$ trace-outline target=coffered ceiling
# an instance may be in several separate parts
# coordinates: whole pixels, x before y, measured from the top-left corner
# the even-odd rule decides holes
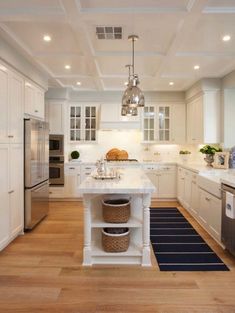
[[[235,0],[106,0],[0,0],[0,28],[28,57],[50,75],[49,86],[69,86],[79,90],[123,90],[128,73],[125,65],[131,63],[131,44],[126,38],[131,34],[136,34],[140,37],[135,46],[135,71],[139,74],[141,90],[185,90],[201,77],[221,77],[235,69]],[[98,39],[96,33],[96,26],[115,27],[122,27],[122,39]],[[222,41],[223,35],[229,35],[232,39],[228,41]],[[51,41],[47,42],[43,40],[44,35],[50,35]],[[195,70],[194,65],[199,65],[199,69]],[[70,65],[69,69],[65,69],[65,65]]]

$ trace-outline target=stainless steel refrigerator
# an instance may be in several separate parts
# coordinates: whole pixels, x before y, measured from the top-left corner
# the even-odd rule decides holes
[[[47,215],[49,207],[49,127],[48,123],[34,119],[25,119],[24,123],[25,139],[24,164],[25,178],[25,229],[31,229]]]

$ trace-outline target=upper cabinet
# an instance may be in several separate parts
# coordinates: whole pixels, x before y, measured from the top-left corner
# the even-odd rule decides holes
[[[174,104],[151,104],[144,107],[142,120],[142,124],[143,142],[150,143],[171,143],[176,144],[185,142],[185,107],[184,103]]]
[[[32,116],[37,118],[44,119],[45,111],[44,94],[44,90],[40,88],[36,85],[31,82],[26,81],[25,84],[25,114]]]
[[[64,102],[62,101],[47,101],[46,106],[46,119],[48,123],[49,121],[49,130],[50,134],[64,134]]]
[[[24,91],[24,83],[23,79],[20,75],[0,64],[0,108],[1,112],[0,119],[0,143],[23,143],[23,107],[24,97],[23,99]]]
[[[200,89],[196,89],[190,92],[186,93],[187,101],[187,142],[191,144],[215,143],[219,143],[221,139],[220,116],[220,91],[219,86],[215,85],[215,86],[212,85],[205,87],[205,85],[201,85]],[[203,81],[202,84],[207,82]]]
[[[95,143],[97,140],[97,124],[98,108],[97,104],[69,104],[69,142],[84,142]]]

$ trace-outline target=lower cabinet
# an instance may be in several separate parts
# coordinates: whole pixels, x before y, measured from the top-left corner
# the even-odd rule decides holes
[[[23,144],[0,144],[0,191],[1,189],[0,198],[1,203],[0,210],[0,250],[2,249],[12,240],[20,233],[23,231],[23,218],[24,214],[23,197],[23,184]]]
[[[219,199],[206,191],[200,188],[199,189],[199,221],[214,238],[220,241],[221,239],[221,226],[222,206],[221,199]]]
[[[146,165],[148,166],[144,166],[144,171],[145,169],[146,174],[156,188],[155,192],[152,194],[152,198],[165,199],[172,199],[176,198],[176,169],[175,165],[170,165],[158,167],[159,166],[149,165],[151,166]]]
[[[78,190],[78,187],[81,182],[81,169],[80,165],[74,165],[66,164],[65,167],[65,197],[70,198],[82,197]]]

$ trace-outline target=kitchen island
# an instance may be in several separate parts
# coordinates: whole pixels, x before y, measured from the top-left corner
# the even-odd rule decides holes
[[[155,189],[152,183],[141,169],[137,168],[127,168],[120,171],[120,178],[116,178],[112,180],[99,180],[95,179],[91,176],[86,178],[79,186],[79,192],[83,193],[84,213],[84,235],[83,266],[90,266],[94,264],[129,264],[147,266],[151,266],[150,251],[150,215],[149,208],[151,200],[151,194]],[[103,250],[101,237],[102,229],[108,227],[128,227],[130,230],[130,244],[127,252],[113,253],[108,253]],[[131,215],[129,221],[121,224],[105,223],[102,216],[102,199],[117,199],[119,198],[126,198],[130,199],[131,209]]]

